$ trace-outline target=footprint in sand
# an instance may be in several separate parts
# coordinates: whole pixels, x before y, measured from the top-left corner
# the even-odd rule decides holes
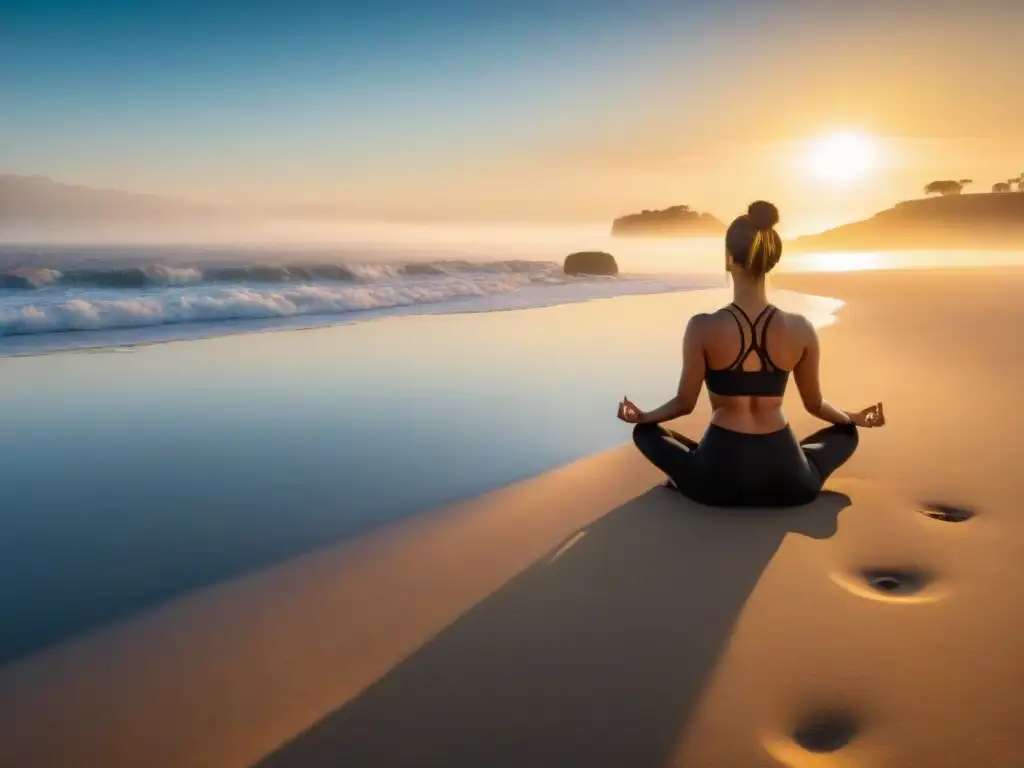
[[[799,724],[792,734],[793,741],[804,750],[815,753],[824,753],[835,752],[847,746],[854,738],[858,730],[857,720],[847,713],[838,711],[825,711],[812,714]]]
[[[821,709],[805,715],[788,734],[766,740],[765,748],[778,764],[794,768],[821,766],[855,765],[855,761],[847,762],[848,755],[844,753],[843,758],[825,756],[831,753],[845,752],[859,735],[861,725],[857,718],[842,709]],[[810,755],[820,755],[812,759]]]
[[[927,587],[932,578],[922,571],[913,569],[863,569],[860,574],[866,583],[881,593],[893,595],[909,595],[918,593]]]
[[[907,603],[932,603],[942,599],[949,594],[943,583],[937,579],[935,575],[922,569],[902,566],[888,567],[879,566],[863,568],[852,572],[840,572],[831,574],[833,581],[851,593],[863,598],[885,601]]]
[[[944,522],[957,523],[967,521],[974,517],[976,513],[970,509],[942,503],[934,502],[923,503],[920,513],[932,519]]]

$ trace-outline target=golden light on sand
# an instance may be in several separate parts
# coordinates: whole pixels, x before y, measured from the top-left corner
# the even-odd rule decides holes
[[[877,146],[870,136],[851,131],[843,131],[821,137],[814,141],[806,158],[807,169],[811,175],[822,181],[837,184],[844,184],[858,180],[870,174],[876,166],[878,154]]]

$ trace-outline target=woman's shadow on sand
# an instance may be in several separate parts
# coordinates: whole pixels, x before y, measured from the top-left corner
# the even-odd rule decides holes
[[[822,539],[835,534],[839,512],[851,503],[846,495],[827,492],[811,505],[787,510],[729,511],[698,507],[668,489],[656,488],[605,515],[472,608],[358,696],[260,762],[258,768],[350,766],[493,768],[532,766],[662,766],[669,757],[731,635],[736,620],[787,532]]]

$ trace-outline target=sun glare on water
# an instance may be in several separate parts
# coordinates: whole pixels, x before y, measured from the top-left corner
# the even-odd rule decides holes
[[[870,137],[859,133],[846,131],[827,135],[814,140],[806,157],[807,170],[817,179],[834,184],[843,184],[853,182],[868,176],[876,167],[878,152],[875,144]]]

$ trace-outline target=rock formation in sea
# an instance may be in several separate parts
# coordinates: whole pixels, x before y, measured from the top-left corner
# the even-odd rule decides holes
[[[615,259],[611,254],[600,251],[585,251],[570,254],[566,257],[563,268],[566,275],[617,275],[619,270]]]

